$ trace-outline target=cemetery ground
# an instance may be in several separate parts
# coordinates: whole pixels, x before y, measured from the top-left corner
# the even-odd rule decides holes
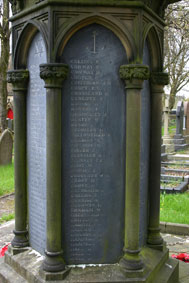
[[[0,166],[0,231],[0,249],[12,240],[12,231],[14,228],[14,220],[8,221],[14,218],[14,164],[10,165]],[[160,220],[164,222],[169,222],[181,224],[189,224],[189,190],[185,191],[187,192],[176,194],[167,194],[164,190],[161,194],[160,207]],[[174,254],[186,253],[189,254],[189,235],[175,235],[166,233],[162,233],[163,237],[166,242],[168,247],[170,251],[170,257]],[[180,261],[180,283],[187,283],[189,279],[189,271],[188,267],[189,263],[185,263]],[[171,161],[169,165],[166,166],[167,169],[181,170],[181,171],[189,169],[189,164],[185,161]],[[170,187],[174,187],[178,185],[179,181],[170,181]],[[178,153],[182,155],[189,155],[189,150],[184,151]],[[3,260],[1,257],[1,262]],[[183,172],[181,175],[183,176]]]
[[[0,166],[0,224],[6,221],[10,220],[14,218],[14,164],[10,164],[12,165]]]

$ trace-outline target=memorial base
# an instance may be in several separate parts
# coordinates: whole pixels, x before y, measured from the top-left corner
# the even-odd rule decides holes
[[[178,275],[178,261],[173,259],[168,259],[168,251],[166,248],[162,251],[154,250],[145,246],[141,252],[141,256],[144,263],[144,269],[142,271],[130,271],[125,269],[118,264],[100,265],[91,265],[85,266],[85,265],[73,267],[69,266],[67,268],[64,272],[54,273],[47,273],[41,270],[41,265],[44,257],[32,249],[31,249],[19,254],[13,255],[10,250],[5,255],[5,262],[0,265],[0,282],[4,283],[5,282],[15,283],[34,282],[38,283],[51,282],[77,283],[84,283],[88,282],[99,283],[106,282],[113,283],[120,282],[118,283],[145,282],[157,283],[161,282],[168,283],[179,282]]]

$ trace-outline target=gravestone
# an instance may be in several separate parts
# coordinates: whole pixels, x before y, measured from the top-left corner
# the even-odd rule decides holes
[[[185,138],[183,136],[183,126],[184,110],[184,106],[182,101],[180,101],[177,103],[176,114],[176,134],[174,136],[173,141],[175,149],[176,150],[183,150],[187,148],[187,146]]]
[[[6,119],[7,121],[7,126],[10,131],[13,131],[14,129],[13,124],[13,120],[8,118]]]
[[[7,129],[1,134],[0,139],[0,165],[4,165],[11,164],[12,162],[13,143],[13,140],[12,133]]]
[[[165,139],[169,138],[169,111],[170,113],[169,107],[169,103],[168,99],[165,99],[165,105],[163,110],[164,114],[164,134],[163,138]]]
[[[187,101],[185,101],[184,104],[184,124],[183,126],[184,136],[188,136],[189,134],[189,102]]]
[[[182,138],[183,134],[183,122],[184,110],[184,106],[182,101],[180,101],[177,103],[176,116],[176,136],[175,134],[174,138]]]

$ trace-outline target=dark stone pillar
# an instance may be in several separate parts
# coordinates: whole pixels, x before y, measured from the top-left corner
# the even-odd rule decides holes
[[[162,97],[164,85],[168,84],[168,74],[164,73],[154,72],[151,76],[151,130],[150,137],[151,135],[150,146],[150,164],[149,169],[150,167],[149,184],[149,216],[148,235],[147,242],[152,248],[159,249],[163,249],[163,240],[160,234],[159,224],[160,218],[160,184],[161,162],[161,138],[162,116]]]
[[[124,255],[121,262],[127,269],[132,270],[139,270],[143,268],[143,263],[140,257],[139,240],[139,232],[140,198],[140,161],[141,133],[140,129],[141,121],[141,92],[143,84],[143,81],[149,78],[149,70],[148,66],[142,65],[124,65],[120,67],[120,77],[125,81],[126,87],[127,102],[126,117],[126,179],[125,188],[126,192],[125,209],[125,232],[124,251]]]
[[[27,70],[15,70],[7,72],[7,79],[10,84],[11,82],[13,86],[14,100],[14,129],[15,133],[14,138],[14,148],[15,180],[15,228],[14,232],[15,236],[12,242],[12,246],[16,248],[21,248],[25,247],[29,245],[27,235],[27,194],[26,161],[26,100],[27,88],[29,73]]]
[[[47,113],[47,144],[47,236],[46,257],[43,263],[43,270],[50,272],[56,272],[64,270],[65,264],[63,259],[62,242],[62,236],[61,227],[62,221],[61,217],[62,213],[61,206],[61,158],[62,157],[61,152],[62,148],[61,141],[61,104],[62,90],[63,82],[66,77],[68,70],[68,66],[64,64],[42,64],[40,67],[40,74],[41,78],[45,81],[46,95]]]

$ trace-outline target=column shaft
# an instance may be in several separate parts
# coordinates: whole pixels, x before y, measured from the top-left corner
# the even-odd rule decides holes
[[[149,169],[150,167],[149,186],[149,218],[148,237],[147,242],[152,248],[161,249],[163,248],[163,242],[162,238],[160,234],[159,224],[160,218],[160,184],[161,162],[161,135],[162,113],[162,100],[163,86],[168,83],[168,77],[166,73],[153,73],[151,80],[151,89],[152,93],[151,98],[151,129],[150,152],[150,164]]]
[[[140,129],[141,121],[141,91],[144,79],[147,79],[149,76],[149,70],[147,66],[143,65],[126,65],[120,67],[120,74],[121,78],[125,80],[127,95],[126,124],[126,179],[125,186],[126,184],[125,193],[126,197],[125,202],[125,231],[124,252],[124,256],[121,262],[127,269],[132,270],[137,270],[142,269],[143,263],[140,257],[139,240],[140,211],[140,167],[141,155],[140,151],[141,145],[141,133]]]
[[[59,252],[62,246],[61,241],[62,241],[61,236],[61,180],[61,89],[53,89],[47,88],[47,95],[46,99],[47,107],[47,251],[52,252]],[[56,237],[54,236],[56,232]]]
[[[44,64],[40,66],[40,77],[45,80],[47,111],[47,159],[47,235],[46,256],[43,265],[43,270],[50,272],[58,272],[64,270],[65,264],[63,259],[62,242],[62,209],[61,202],[62,198],[61,174],[61,157],[62,159],[61,150],[62,146],[61,139],[62,135],[61,130],[61,99],[63,82],[66,77],[68,67],[63,64]]]
[[[24,70],[17,70],[13,71],[9,71],[7,75],[9,84],[11,82],[13,86],[14,98],[14,132],[15,130],[14,139],[14,151],[15,191],[15,228],[14,232],[15,236],[12,242],[12,246],[20,248],[25,247],[29,245],[27,237],[27,179],[26,174],[27,170],[26,157],[26,96],[28,79],[29,75],[28,71]]]

